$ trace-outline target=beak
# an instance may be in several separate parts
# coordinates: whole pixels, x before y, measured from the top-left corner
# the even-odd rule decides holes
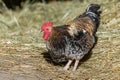
[[[40,30],[40,34],[41,33],[44,31]]]

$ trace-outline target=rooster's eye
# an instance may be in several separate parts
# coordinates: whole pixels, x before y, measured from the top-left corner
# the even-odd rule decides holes
[[[48,31],[50,29],[45,29]]]

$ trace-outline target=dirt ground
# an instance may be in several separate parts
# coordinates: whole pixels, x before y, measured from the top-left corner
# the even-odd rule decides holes
[[[70,69],[71,70],[65,71],[60,70],[63,68],[65,64],[54,64],[51,60],[49,55],[47,52],[46,48],[45,43],[42,38],[42,34],[39,29],[43,22],[50,20],[54,21],[56,26],[57,25],[62,24],[72,19],[83,12],[88,4],[92,2],[77,3],[73,2],[68,2],[64,3],[62,2],[58,2],[47,4],[36,3],[32,5],[24,4],[24,9],[15,11],[8,10],[5,6],[1,9],[3,13],[0,13],[0,18],[1,16],[0,23],[0,80],[120,80],[120,1],[118,0],[114,0],[110,2],[108,1],[110,0],[102,1],[95,0],[102,6],[101,8],[102,12],[101,19],[101,23],[97,33],[98,40],[97,43],[93,49],[89,54],[85,56],[83,60],[81,60],[80,64],[77,70],[78,71],[72,72],[73,65]],[[77,12],[79,11],[80,13]]]

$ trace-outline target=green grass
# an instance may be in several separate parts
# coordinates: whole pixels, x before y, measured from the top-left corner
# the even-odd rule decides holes
[[[0,71],[4,71],[4,72],[9,75],[4,77],[8,77],[13,78],[16,80],[15,76],[25,76],[35,78],[34,80],[39,80],[37,79],[44,80],[96,80],[120,80],[120,49],[120,1],[118,0],[105,0],[107,1],[101,0],[97,0],[93,1],[84,1],[83,3],[75,2],[53,2],[48,4],[40,3],[36,3],[32,5],[26,3],[22,6],[25,7],[21,10],[14,11],[8,10],[4,5],[1,9],[2,13],[0,13]],[[101,17],[101,23],[97,33],[98,39],[98,41],[96,45],[92,51],[92,54],[90,58],[79,66],[76,72],[71,72],[71,68],[69,71],[65,72],[59,71],[60,68],[63,68],[63,64],[62,66],[56,66],[52,64],[54,63],[49,63],[45,60],[44,55],[46,50],[45,43],[42,38],[42,34],[40,31],[40,27],[44,22],[49,21],[53,21],[54,25],[58,25],[63,24],[71,20],[75,17],[84,12],[88,4],[92,3],[94,3],[92,2],[101,4],[101,8],[102,12]]]

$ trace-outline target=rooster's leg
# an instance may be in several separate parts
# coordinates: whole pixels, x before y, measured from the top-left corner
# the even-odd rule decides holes
[[[72,60],[69,60],[68,62],[63,69],[63,70],[67,70],[70,66],[72,62]]]
[[[72,71],[76,71],[77,67],[79,63],[79,60],[76,60]]]

